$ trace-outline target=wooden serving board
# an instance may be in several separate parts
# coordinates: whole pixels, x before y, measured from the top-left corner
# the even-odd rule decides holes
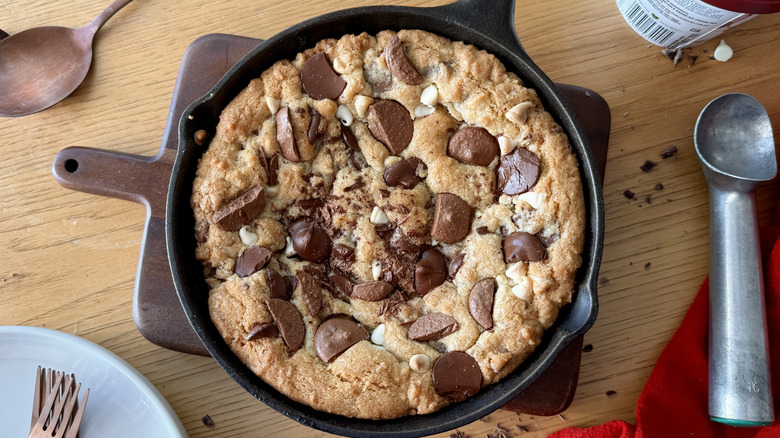
[[[132,155],[94,148],[70,147],[62,150],[55,158],[51,172],[62,186],[74,190],[133,201],[147,206],[147,217],[135,285],[133,304],[133,318],[141,334],[150,341],[162,347],[191,354],[208,355],[207,351],[191,328],[178,299],[170,272],[166,250],[165,231],[165,207],[169,180],[178,145],[178,120],[188,105],[203,95],[242,57],[263,40],[223,34],[210,34],[197,39],[188,47],[181,62],[161,147],[157,155],[153,157]],[[520,413],[547,416],[562,412],[569,406],[576,390],[583,340],[581,336],[565,348],[544,374],[504,408]],[[603,180],[611,119],[608,104],[595,92],[580,87],[557,84],[571,103],[589,139]]]

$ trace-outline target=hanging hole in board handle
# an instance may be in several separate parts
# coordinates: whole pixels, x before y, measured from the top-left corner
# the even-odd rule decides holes
[[[78,170],[79,166],[79,162],[77,160],[73,159],[67,159],[64,164],[64,166],[65,170],[69,173],[74,173]]]

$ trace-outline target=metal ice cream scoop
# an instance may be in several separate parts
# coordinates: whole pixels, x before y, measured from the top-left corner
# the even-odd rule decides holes
[[[709,350],[709,414],[712,420],[736,426],[761,426],[774,422],[774,412],[771,388],[763,278],[755,196],[754,190],[762,183],[773,179],[777,173],[777,163],[770,119],[761,104],[749,95],[733,93],[720,96],[709,103],[700,114],[695,129],[695,147],[709,187],[710,217],[710,256],[709,279],[710,305]]]

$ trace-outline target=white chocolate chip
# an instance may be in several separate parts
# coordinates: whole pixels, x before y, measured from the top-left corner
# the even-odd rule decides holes
[[[393,155],[389,155],[384,161],[384,167],[387,168],[401,161],[400,157]]]
[[[523,262],[519,262],[510,265],[506,271],[505,275],[512,280],[517,284],[521,284],[522,278],[525,274],[525,266]]]
[[[351,125],[353,121],[353,117],[352,113],[347,106],[343,105],[339,105],[339,106],[336,112],[336,116],[343,125],[347,127]]]
[[[529,102],[521,102],[509,110],[506,115],[506,118],[515,123],[520,124],[525,124],[528,117],[528,113],[529,109],[533,107],[533,103]]]
[[[243,244],[247,246],[251,246],[255,244],[258,240],[258,235],[250,230],[252,229],[248,225],[242,226],[239,231],[239,235],[241,240]]]
[[[730,46],[726,44],[724,40],[721,40],[720,44],[716,48],[713,54],[714,58],[719,61],[724,62],[728,61],[733,55],[733,50]]]
[[[374,261],[372,264],[372,276],[375,281],[380,279],[379,278],[381,277],[382,273],[382,266],[380,261]]]
[[[518,195],[518,199],[523,201],[529,204],[535,209],[539,209],[544,199],[544,195],[536,192],[529,191]]]
[[[379,324],[373,331],[370,337],[372,343],[382,346],[385,344],[385,330],[386,328],[385,324]]]
[[[533,299],[533,284],[530,278],[524,275],[520,280],[519,284],[515,285],[512,289],[512,293],[518,298],[524,301],[529,302]]]
[[[438,102],[438,90],[435,85],[431,84],[425,88],[422,92],[420,97],[420,101],[423,105],[432,106],[436,105]]]
[[[368,107],[374,103],[374,99],[370,97],[362,95],[359,95],[355,97],[354,103],[356,111],[358,116],[362,118],[366,116]]]
[[[430,359],[427,355],[423,354],[416,354],[411,356],[409,360],[409,365],[412,370],[418,373],[422,373],[428,371],[431,365]]]
[[[274,197],[278,195],[280,190],[279,184],[275,186],[269,186],[265,188],[266,195],[270,197]]]
[[[379,207],[375,206],[371,213],[370,220],[371,223],[377,225],[383,225],[388,223],[390,221],[386,215]]]
[[[544,291],[548,289],[552,282],[548,279],[541,277],[530,275],[529,276],[533,283],[533,291],[538,293]]]
[[[500,149],[502,155],[506,155],[509,154],[515,150],[517,146],[517,142],[504,136],[498,137],[498,141]]]
[[[415,118],[418,118],[427,116],[431,114],[436,110],[433,106],[422,105],[418,105],[415,109],[414,114]]]
[[[347,65],[346,64],[340,57],[335,57],[332,63],[333,67],[333,68],[337,73],[342,74],[346,73],[347,69]]]
[[[272,115],[276,113],[280,107],[281,103],[280,99],[275,99],[269,96],[266,96],[266,103]]]
[[[285,256],[290,257],[294,256],[296,253],[295,249],[294,249],[292,240],[288,235],[286,238],[286,244],[284,252]]]

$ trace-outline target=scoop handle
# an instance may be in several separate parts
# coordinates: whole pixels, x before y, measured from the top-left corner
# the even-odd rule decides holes
[[[710,187],[710,319],[709,342],[709,413],[711,420],[735,426],[759,426],[771,424],[774,420],[774,410],[771,388],[763,276],[755,196],[753,192],[738,192]]]

